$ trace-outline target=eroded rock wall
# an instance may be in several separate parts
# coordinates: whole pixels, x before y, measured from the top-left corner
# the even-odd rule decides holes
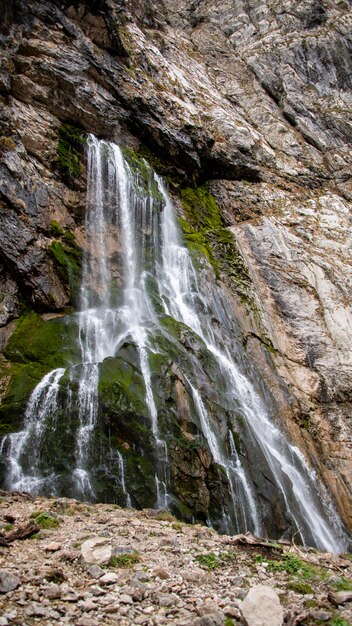
[[[63,313],[74,303],[69,278],[79,267],[78,248],[84,243],[82,230],[85,196],[84,153],[78,175],[63,175],[57,150],[62,125],[69,125],[141,150],[168,180],[183,217],[186,211],[178,200],[183,188],[207,184],[221,210],[223,225],[234,234],[251,281],[243,280],[243,266],[231,263],[232,280],[223,263],[217,273],[230,288],[246,346],[276,398],[278,418],[284,421],[292,436],[307,451],[333,491],[344,519],[351,525],[351,309],[351,260],[349,232],[351,216],[351,61],[351,17],[347,1],[235,1],[153,2],[98,0],[94,2],[15,1],[2,4],[3,23],[0,92],[0,228],[1,340],[3,347],[14,328],[13,320],[29,308],[41,313]],[[11,380],[11,364],[3,357],[3,394]]]

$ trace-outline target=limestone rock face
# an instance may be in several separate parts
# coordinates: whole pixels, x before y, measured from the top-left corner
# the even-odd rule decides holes
[[[129,146],[146,149],[159,171],[173,180],[176,199],[181,185],[207,183],[221,210],[224,224],[233,232],[251,278],[255,315],[235,292],[233,302],[249,354],[256,360],[277,402],[277,415],[333,492],[344,521],[352,525],[351,342],[351,150],[351,17],[348,0],[283,0],[236,0],[189,2],[185,0],[141,1],[17,0],[3,7],[0,78],[0,342],[2,348],[13,330],[13,322],[26,307],[42,314],[62,313],[73,303],[67,267],[58,261],[57,246],[65,247],[64,235],[71,232],[78,247],[82,246],[85,196],[84,153],[79,176],[64,175],[59,166],[57,149],[62,125],[67,124]],[[208,461],[202,451],[198,465],[190,468],[188,458],[178,455],[175,475],[183,473],[198,487],[198,501],[206,502],[208,495],[202,483]],[[4,380],[10,380],[4,359]]]

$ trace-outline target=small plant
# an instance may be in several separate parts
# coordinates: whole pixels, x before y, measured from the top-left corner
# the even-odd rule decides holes
[[[2,136],[0,139],[0,155],[1,157],[4,153],[13,151],[16,147],[16,145],[14,141],[11,137]]]
[[[64,574],[61,570],[54,570],[51,572],[46,576],[45,577],[48,582],[53,582],[51,583],[59,584],[63,583],[66,579],[65,575]]]
[[[56,528],[60,525],[60,521],[52,515],[48,513],[44,512],[38,512],[40,513],[33,514],[32,517],[37,525],[41,528],[44,529],[51,529]]]
[[[86,143],[86,133],[81,129],[69,124],[64,124],[59,131],[59,139],[57,149],[57,156],[58,166],[62,174],[67,178],[74,178],[80,175],[81,171],[81,158],[84,146]]]
[[[351,626],[351,623],[340,617],[337,617],[331,620],[332,621],[327,622],[328,626]]]
[[[178,522],[174,522],[172,525],[172,527],[175,531],[180,532],[182,532],[183,527],[182,523]]]
[[[309,583],[301,581],[291,581],[288,586],[291,590],[297,593],[304,594],[313,594],[314,590]]]
[[[56,220],[53,220],[50,225],[50,235],[54,237],[59,237],[59,236],[63,235],[64,231],[63,230]]]
[[[197,562],[204,567],[205,567],[210,570],[213,570],[221,566],[221,561],[218,557],[218,556],[213,553],[209,553],[207,554],[202,554],[195,557]]]
[[[225,619],[224,626],[235,626],[235,623],[233,619],[229,617],[226,617]]]
[[[7,531],[11,531],[13,529],[14,525],[13,523],[9,523],[5,525],[4,530]]]
[[[128,553],[112,556],[108,562],[107,566],[113,568],[130,568],[134,565],[140,562],[140,558],[139,553],[136,551],[130,554]]]
[[[333,585],[337,590],[342,591],[352,591],[352,580],[350,579],[342,578],[342,579],[333,583]]]
[[[287,554],[281,559],[276,561],[270,560],[265,560],[268,564],[268,570],[274,572],[286,572],[292,575],[297,575],[305,580],[321,579],[326,577],[326,572],[321,568],[317,567],[299,559],[299,558],[291,554]],[[264,561],[263,557],[257,554],[254,558],[255,562],[260,563]]]
[[[161,521],[176,522],[176,518],[170,513],[167,511],[159,511],[154,517],[155,520]]]

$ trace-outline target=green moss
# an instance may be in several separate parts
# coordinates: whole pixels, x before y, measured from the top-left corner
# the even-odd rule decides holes
[[[86,133],[81,129],[70,124],[64,124],[59,131],[59,138],[57,148],[57,160],[59,169],[64,178],[68,179],[78,177],[81,173],[81,162],[84,146],[86,143]]]
[[[59,527],[60,523],[58,519],[50,514],[51,513],[42,512],[38,512],[32,516],[35,522],[40,528],[45,529],[51,529]]]
[[[44,368],[47,371],[60,367],[67,366],[68,361],[78,362],[80,353],[77,341],[77,331],[76,324],[69,319],[61,318],[56,318],[45,322],[38,314],[33,312],[18,319],[16,323],[16,329],[8,341],[5,352],[5,356],[14,363],[32,363],[32,367],[42,370],[38,373],[40,377]]]
[[[221,565],[221,561],[218,557],[218,556],[213,553],[209,553],[205,554],[202,554],[195,557],[196,561],[202,566],[208,569],[209,570],[213,570],[220,567]]]
[[[186,219],[180,219],[180,224],[184,234],[185,241],[188,247],[195,252],[199,252],[206,257],[213,269],[217,279],[222,278],[234,289],[241,299],[253,312],[259,313],[251,294],[252,282],[251,278],[242,256],[238,249],[232,232],[223,227],[223,222],[220,211],[212,194],[208,191],[207,185],[196,188],[186,188],[181,191],[181,197]]]
[[[326,570],[306,562],[291,554],[286,554],[284,558],[277,561],[268,561],[268,570],[274,572],[286,571],[287,573],[295,575],[304,580],[322,580],[326,578],[327,574]]]
[[[60,226],[56,220],[53,220],[50,225],[50,235],[54,237],[57,237],[63,235],[64,231]]]
[[[293,580],[289,583],[288,588],[293,591],[297,593],[304,594],[314,594],[314,590],[309,583],[306,582]]]
[[[24,411],[29,397],[34,388],[39,382],[47,371],[51,369],[35,363],[24,364],[26,365],[16,364],[11,366],[11,376],[9,384],[0,406],[1,436],[17,431],[19,429]]]
[[[133,411],[140,414],[148,414],[145,402],[145,388],[143,379],[137,367],[134,367],[132,363],[127,363],[123,358],[117,357],[111,357],[104,360],[99,366],[100,373],[98,389],[101,401],[105,409],[120,413],[126,411]]]
[[[81,281],[82,259],[82,251],[76,243],[73,235],[70,231],[66,231],[62,237],[63,243],[60,241],[54,241],[50,243],[48,249],[57,267],[59,275],[63,282],[69,286],[71,293],[71,301],[73,302],[78,296]]]
[[[0,137],[0,155],[1,157],[4,153],[13,151],[16,147],[16,145],[12,137],[1,136],[3,137]]]
[[[339,616],[336,617],[332,619],[327,622],[326,621],[327,626],[351,626],[351,622],[349,622],[343,618]]]
[[[209,570],[213,570],[225,565],[230,560],[233,558],[233,553],[229,552],[223,552],[218,554],[213,553],[209,553],[198,555],[195,558],[198,563]]]
[[[194,230],[215,230],[223,228],[223,221],[214,197],[210,193],[205,185],[204,186],[195,188],[186,188],[181,190],[181,198],[188,222]]]
[[[133,553],[126,553],[118,555],[112,556],[108,562],[107,566],[113,568],[130,568],[134,565],[140,562],[140,557],[138,552],[134,551]]]
[[[125,158],[133,175],[134,181],[134,187],[137,193],[143,196],[150,196],[159,203],[159,207],[164,200],[157,183],[154,177],[154,173],[150,166],[144,158],[138,155],[134,149],[130,148],[123,148],[122,150]]]
[[[352,591],[352,581],[351,579],[343,578],[342,579],[332,584],[338,591]]]

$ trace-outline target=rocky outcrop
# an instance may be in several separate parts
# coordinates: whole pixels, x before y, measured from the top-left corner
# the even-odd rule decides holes
[[[75,303],[74,294],[79,275],[85,195],[84,145],[72,168],[59,151],[62,126],[69,125],[79,133],[88,131],[138,149],[169,182],[181,212],[189,221],[182,188],[207,185],[221,209],[221,223],[215,226],[234,233],[238,254],[231,249],[231,264],[223,257],[229,243],[208,233],[214,225],[195,225],[202,235],[201,246],[220,260],[214,269],[228,287],[249,354],[254,358],[277,403],[277,415],[331,488],[345,521],[351,526],[352,509],[350,468],[352,441],[349,420],[351,408],[351,322],[350,311],[351,281],[349,239],[351,188],[350,180],[351,156],[350,150],[351,20],[347,2],[330,0],[230,2],[167,0],[152,2],[98,0],[94,2],[17,0],[4,4],[0,89],[1,101],[0,126],[0,315],[2,347],[14,329],[13,320],[29,308],[41,314],[66,312]],[[182,451],[172,472],[176,481],[186,476],[185,489],[206,500],[204,481],[205,453]],[[27,392],[39,377],[27,361],[12,361],[5,347],[1,379],[7,389],[12,373],[22,363]],[[23,408],[24,396],[15,405]]]

